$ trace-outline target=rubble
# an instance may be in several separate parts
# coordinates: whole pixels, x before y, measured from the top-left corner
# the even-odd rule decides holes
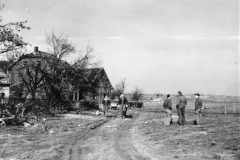
[[[29,127],[27,130],[28,132],[33,133],[44,133],[46,130],[45,126],[40,123],[36,123],[38,124],[34,124],[34,125]]]
[[[4,120],[0,119],[0,127],[2,127],[6,126],[6,124]]]
[[[26,123],[28,122],[23,122],[24,127],[30,127],[32,125],[28,123]]]

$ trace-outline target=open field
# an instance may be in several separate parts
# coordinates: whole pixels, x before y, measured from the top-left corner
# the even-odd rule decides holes
[[[225,159],[229,160],[234,159],[240,159],[240,118],[240,114],[234,114],[236,115],[228,114],[213,114],[209,113],[202,117],[202,124],[199,126],[193,126],[194,115],[190,113],[187,117],[187,125],[183,127],[179,126],[178,124],[174,124],[170,126],[163,126],[162,121],[164,115],[161,111],[157,110],[150,110],[141,115],[141,116],[136,122],[134,126],[136,136],[140,139],[135,141],[135,146],[146,146],[141,150],[147,150],[148,153],[157,159],[179,159],[183,160],[204,159]]]
[[[208,112],[221,114],[225,114],[225,109],[227,114],[239,113],[240,115],[240,103],[235,101],[225,100],[207,100],[203,99],[203,108],[202,112]],[[144,108],[147,109],[159,110],[163,110],[163,103],[156,102],[152,101],[145,101],[144,104]],[[195,103],[195,99],[188,99],[188,102],[186,106],[187,112],[193,112],[194,110]],[[172,98],[173,111],[174,110],[176,109],[176,98]],[[209,109],[204,109],[204,108],[208,108]]]
[[[22,126],[14,127],[1,128],[0,139],[1,144],[0,153],[0,160],[29,160],[48,160],[52,159],[73,160],[83,159],[96,160],[170,160],[174,159],[185,160],[210,160],[214,159],[225,160],[240,160],[240,113],[226,113],[222,112],[222,102],[209,102],[209,108],[205,110],[201,119],[201,125],[197,126],[193,125],[194,118],[193,109],[193,101],[189,101],[186,112],[187,124],[182,127],[175,123],[170,126],[164,126],[163,121],[165,114],[162,108],[162,104],[144,103],[144,109],[131,108],[128,112],[128,118],[124,119],[118,118],[119,110],[110,110],[106,119],[101,116],[95,116],[94,114],[82,115],[66,114],[65,117],[47,119],[49,120],[42,123],[36,128],[30,129]],[[172,114],[177,115],[175,107]]]

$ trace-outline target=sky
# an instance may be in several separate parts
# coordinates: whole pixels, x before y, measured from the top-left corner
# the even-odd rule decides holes
[[[20,34],[26,42],[31,43],[30,51],[32,51],[34,46],[38,46],[40,51],[47,51],[47,46],[45,42],[45,32],[49,33],[53,30],[58,34],[63,32],[76,47],[84,53],[88,43],[94,46],[94,53],[102,62],[102,66],[105,70],[113,86],[120,82],[124,77],[126,80],[126,92],[132,92],[136,86],[145,93],[152,93],[175,94],[180,90],[185,94],[199,93],[202,94],[229,95],[240,96],[239,82],[240,78],[239,59],[239,0],[122,0],[120,1],[114,0],[2,0],[1,2],[7,5],[6,11],[1,13],[3,19],[2,23],[23,21],[27,20],[27,26],[31,27],[31,30],[22,31]],[[70,62],[76,60],[77,54],[67,57]]]

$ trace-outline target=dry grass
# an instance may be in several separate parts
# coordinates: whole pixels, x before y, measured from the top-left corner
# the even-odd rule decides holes
[[[225,109],[227,114],[231,114],[235,113],[240,114],[240,103],[236,103],[234,101],[225,101],[207,100],[203,100],[203,109],[202,111],[206,113],[212,113],[221,114],[225,114]],[[152,111],[158,110],[163,111],[163,103],[156,102],[150,101],[145,101],[144,104],[144,109],[149,111],[153,110]],[[188,103],[186,107],[187,111],[188,112],[193,113],[194,111],[195,101],[193,98],[192,100],[188,100]],[[176,111],[176,100],[172,100],[172,106],[174,111]],[[209,108],[205,110],[204,109],[204,108]],[[234,102],[235,104],[235,106],[234,107]],[[226,105],[226,109],[225,107]]]
[[[98,125],[102,120],[102,118],[89,118],[75,119],[77,118],[72,119],[68,117],[69,118],[58,118],[50,119],[42,124],[46,129],[45,131],[41,132],[36,131],[35,133],[29,133],[28,129],[21,126],[19,127],[16,126],[12,127],[1,128],[0,132],[0,141],[1,145],[0,152],[0,160],[5,159],[3,160],[14,159],[29,159],[33,160],[46,159],[59,159],[64,151],[67,145],[72,143],[76,137],[77,132],[79,134],[87,128],[94,125]]]
[[[141,114],[140,118],[136,121],[135,125],[134,130],[135,137],[139,137],[139,140],[134,142],[136,146],[146,146],[141,148],[142,150],[146,150],[157,159],[179,159],[183,160],[204,159],[240,159],[240,114],[217,114],[209,108],[209,113],[205,113],[205,115],[202,119],[202,124],[199,126],[195,126],[191,120],[183,127],[176,124],[169,126],[162,126],[162,118],[164,117],[164,113],[161,112],[161,109],[154,110],[149,108],[144,114]],[[193,115],[191,110],[187,110],[188,114],[187,116],[188,120],[190,119],[194,119],[194,115]]]

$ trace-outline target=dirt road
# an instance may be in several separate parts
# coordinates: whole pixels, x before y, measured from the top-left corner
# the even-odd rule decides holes
[[[190,160],[194,159],[198,160],[207,159],[226,159],[228,160],[239,159],[239,146],[238,142],[239,134],[239,120],[238,116],[227,115],[226,117],[221,116],[213,118],[213,114],[206,115],[202,118],[203,126],[194,126],[191,121],[192,115],[188,115],[188,124],[181,128],[177,123],[167,127],[162,125],[162,119],[164,115],[163,113],[154,111],[139,111],[135,109],[127,113],[133,117],[122,119],[114,117],[110,117],[98,127],[87,130],[85,134],[78,138],[72,145],[63,159],[76,160],[146,160],[158,160],[162,159],[167,160],[177,159],[184,160]],[[224,128],[220,127],[224,124]]]
[[[109,117],[106,123],[94,129],[88,128],[85,133],[81,135],[77,141],[73,143],[71,147],[66,151],[62,158],[63,159],[77,160],[81,159],[86,160],[122,160],[120,159],[127,160],[141,160],[150,159],[147,154],[142,151],[140,152],[137,148],[132,141],[134,138],[132,133],[133,127],[134,122],[138,119],[140,113],[136,112],[129,111],[129,115],[127,118],[123,119],[113,117]]]
[[[240,124],[240,118],[238,114],[234,115],[228,114],[212,114],[209,110],[202,118],[202,124],[199,126],[194,126],[191,120],[195,116],[189,111],[187,115],[187,125],[183,127],[175,123],[170,126],[163,126],[163,118],[165,114],[159,110],[141,110],[135,109],[128,112],[129,117],[122,119],[116,116],[119,110],[111,110],[109,116],[105,118],[101,116],[91,116],[70,114],[60,118],[49,120],[44,123],[39,124],[44,126],[43,130],[32,132],[28,129],[23,127],[9,127],[1,129],[0,136],[0,160],[19,160],[23,159],[28,160],[60,160],[58,159],[67,160],[170,160],[174,159],[183,160],[221,159],[232,160],[240,160]]]

